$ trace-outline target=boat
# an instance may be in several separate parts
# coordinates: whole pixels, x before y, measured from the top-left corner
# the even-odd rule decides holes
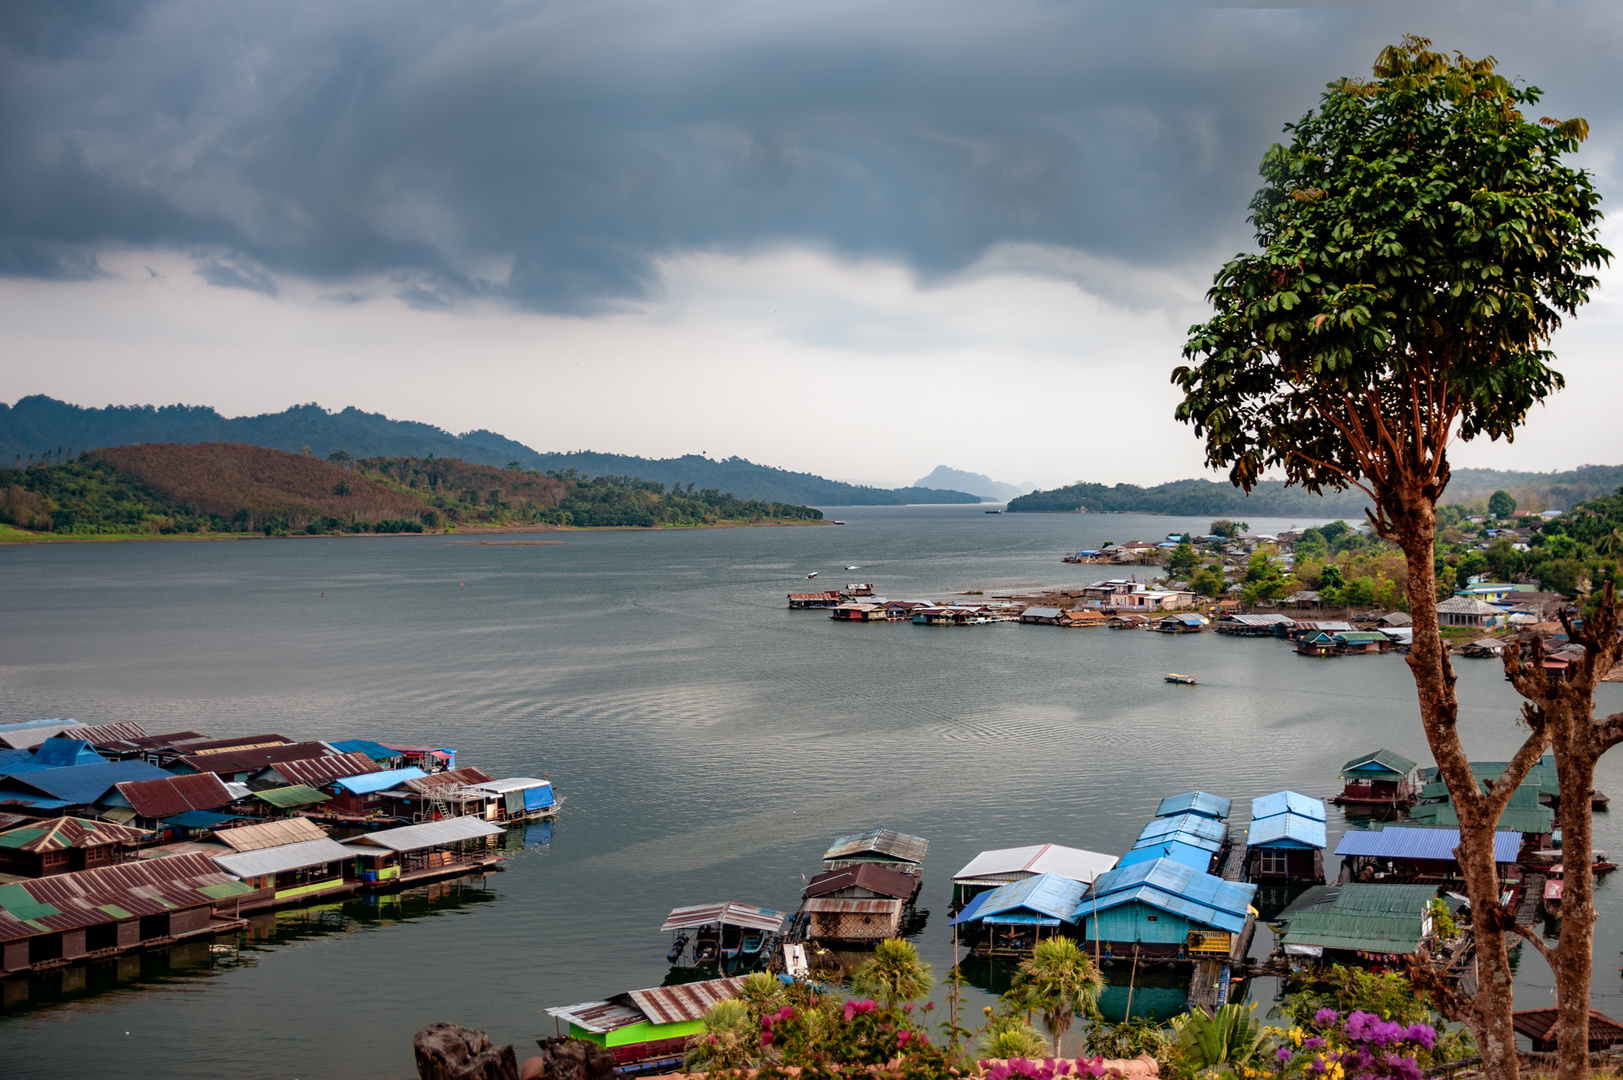
[[[674,964],[680,960],[690,939],[686,933],[682,932],[677,935],[667,956],[667,962]]]
[[[1543,898],[1543,909],[1550,918],[1559,918],[1561,913],[1562,896],[1564,884],[1563,879],[1558,877],[1551,877],[1545,882]]]
[[[809,580],[818,577],[818,572],[814,572],[807,573],[805,577]]]
[[[737,925],[729,923],[722,923],[720,931],[720,952],[722,957],[729,960],[737,957],[741,953],[743,942],[743,928]]]
[[[836,519],[832,521],[832,525],[837,525],[842,526],[846,524],[845,520],[840,519]]]
[[[990,510],[985,510],[983,513],[991,515],[1001,514],[1004,511],[997,509],[992,509]]]
[[[692,933],[692,960],[694,964],[726,963],[742,955],[753,960],[763,955],[768,938],[780,931],[784,917],[783,913],[756,905],[727,901],[673,909],[661,929],[678,933],[667,955],[671,963],[677,963],[688,940],[688,931]]]
[[[1171,673],[1164,675],[1164,680],[1169,683],[1192,685],[1196,685],[1196,676]]]
[[[764,930],[752,928],[744,930],[741,947],[742,953],[747,956],[756,956],[761,953],[766,943],[768,935]]]

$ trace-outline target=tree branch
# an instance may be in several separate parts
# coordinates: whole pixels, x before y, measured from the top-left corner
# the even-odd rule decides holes
[[[1593,740],[1598,751],[1602,753],[1623,741],[1623,711],[1611,715],[1596,723],[1593,730]]]
[[[1555,966],[1554,957],[1556,950],[1548,946],[1532,929],[1517,922],[1512,922],[1510,930],[1533,944],[1547,962],[1549,962],[1552,968]]]

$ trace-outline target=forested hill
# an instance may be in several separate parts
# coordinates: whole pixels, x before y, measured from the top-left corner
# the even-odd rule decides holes
[[[75,459],[0,469],[0,536],[17,540],[16,532],[64,535],[263,533],[267,535],[425,532],[444,528],[537,525],[637,527],[816,522],[822,512],[804,506],[743,499],[714,490],[667,489],[661,484],[632,477],[542,473],[433,457],[376,457],[358,460],[340,452],[328,459],[243,444],[143,444],[86,452]]]
[[[1278,481],[1259,482],[1249,496],[1225,481],[1189,479],[1149,487],[1080,483],[1047,491],[1037,491],[1012,500],[1007,507],[1010,512],[1136,512],[1202,516],[1240,515],[1361,519],[1368,498],[1356,490],[1317,496]],[[1609,496],[1623,486],[1623,466],[1585,466],[1562,472],[1539,473],[1476,469],[1454,469],[1443,503],[1484,503],[1496,490],[1510,493],[1523,513],[1548,509],[1569,510],[1584,501]]]
[[[574,469],[587,476],[632,476],[647,481],[734,493],[738,498],[807,505],[898,505],[910,503],[975,503],[980,499],[964,492],[903,488],[894,490],[853,485],[760,465],[736,457],[717,461],[698,455],[659,459],[589,452],[543,453],[488,430],[475,430],[458,436],[429,424],[396,420],[350,407],[335,413],[313,404],[292,407],[284,412],[229,418],[206,406],[113,406],[88,409],[36,394],[9,406],[0,402],[0,465],[76,455],[81,450],[146,443],[242,443],[298,453],[307,448],[318,459],[341,451],[356,459],[380,457],[453,458],[474,464],[504,467],[516,461],[522,469],[544,472]]]

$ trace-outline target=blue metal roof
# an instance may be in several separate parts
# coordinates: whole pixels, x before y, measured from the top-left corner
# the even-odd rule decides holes
[[[1045,920],[1072,921],[1085,889],[1083,883],[1051,873],[1045,873],[1010,883],[976,896],[954,922],[961,923],[974,919],[990,922],[994,916],[999,921],[1040,922],[1047,925]]]
[[[52,724],[76,724],[77,720],[61,718],[47,718],[4,724],[0,724],[0,732],[14,731]]]
[[[1321,822],[1327,821],[1325,802],[1288,790],[1252,799],[1252,814],[1253,821],[1279,814],[1289,813]]]
[[[1199,845],[1214,844],[1213,850],[1222,845],[1228,834],[1227,826],[1218,820],[1190,813],[1151,820],[1142,830],[1134,846],[1161,838],[1170,838],[1177,834],[1182,833],[1205,842]]]
[[[1146,837],[1136,841],[1133,850],[1144,848],[1151,848],[1171,843],[1181,844],[1205,850],[1209,855],[1219,852],[1222,847],[1221,841],[1183,831],[1174,831],[1162,835]]]
[[[1077,916],[1081,917],[1128,903],[1139,902],[1180,915],[1192,921],[1234,932],[1242,930],[1257,885],[1227,881],[1166,858],[1119,868],[1097,879],[1078,907]]]
[[[364,739],[333,741],[327,744],[342,753],[360,752],[365,754],[376,762],[401,757],[402,752],[373,741]]]
[[[87,742],[60,736],[56,736],[46,740],[34,749],[34,759],[39,768],[50,768],[69,767],[86,764],[97,764],[104,760]]]
[[[1208,871],[1213,857],[1212,850],[1177,841],[1153,843],[1131,850],[1119,860],[1118,867],[1165,858],[1169,858],[1203,872]]]
[[[0,776],[7,775],[11,766],[22,766],[25,772],[34,760],[31,750],[23,749],[0,748]]]
[[[393,788],[411,779],[424,778],[427,774],[415,767],[406,768],[366,774],[336,780],[335,784],[352,794],[369,794]]]
[[[1200,791],[1195,791],[1165,798],[1160,802],[1155,817],[1160,818],[1187,813],[1192,813],[1219,820],[1224,820],[1229,816],[1232,806],[1232,800]]]
[[[86,805],[96,802],[118,782],[168,778],[169,774],[144,761],[130,760],[35,770],[8,778],[8,785],[21,785],[70,805]]]
[[[163,824],[191,828],[203,829],[241,819],[243,815],[222,814],[209,811],[191,810],[161,820]]]
[[[1342,856],[1366,856],[1383,858],[1452,861],[1460,838],[1459,829],[1408,828],[1389,826],[1375,832],[1351,831],[1344,835],[1335,853]],[[1515,863],[1521,845],[1521,833],[1498,830],[1495,834],[1495,861],[1499,863]]]
[[[1311,848],[1322,849],[1327,846],[1326,823],[1290,813],[1283,813],[1253,821],[1248,834],[1248,842],[1251,847],[1280,848]]]

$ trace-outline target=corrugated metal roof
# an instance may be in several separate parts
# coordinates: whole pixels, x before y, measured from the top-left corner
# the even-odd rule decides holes
[[[56,736],[46,740],[33,750],[33,761],[39,768],[57,768],[99,763],[104,760],[87,742],[74,738]]]
[[[147,762],[132,760],[83,765],[66,768],[38,770],[4,780],[7,786],[19,785],[69,805],[88,805],[97,801],[120,782],[164,778],[169,775]]]
[[[262,733],[253,735],[231,737],[223,739],[204,739],[189,744],[187,749],[191,752],[203,755],[230,750],[236,750],[294,744],[295,740],[277,733]]]
[[[1507,807],[1501,814],[1497,825],[1500,830],[1531,834],[1541,834],[1550,833],[1554,827],[1555,812],[1547,807],[1535,806],[1531,807]],[[1432,825],[1444,827],[1457,828],[1459,824],[1457,812],[1451,803],[1415,805],[1410,812],[1410,820],[1417,825]]]
[[[1327,820],[1325,802],[1290,790],[1286,790],[1252,799],[1252,813],[1253,821],[1279,814],[1288,813],[1322,822]]]
[[[1065,922],[1075,922],[1076,913],[1086,888],[1082,883],[1056,874],[1046,873],[998,887],[984,894],[973,917],[982,920],[989,917],[1025,912]]]
[[[373,759],[364,753],[351,752],[276,762],[272,770],[290,784],[297,784],[318,788],[340,778],[368,774],[380,771]]]
[[[214,862],[229,873],[241,878],[248,878],[332,862],[340,862],[354,856],[354,852],[330,838],[324,838],[257,850],[213,857]]]
[[[348,839],[345,844],[355,847],[377,847],[395,851],[416,850],[481,837],[499,835],[505,832],[505,828],[474,817],[462,816],[359,835]]]
[[[603,1001],[590,1001],[567,1006],[553,1007],[542,1010],[558,1019],[593,1033],[603,1034],[641,1023],[645,1023],[647,1019],[640,1009],[628,1004]]]
[[[550,786],[550,780],[524,777],[514,777],[512,778],[496,779],[469,785],[470,790],[475,790],[495,795],[503,795],[510,792]]]
[[[1135,846],[1163,838],[1169,839],[1181,834],[1202,841],[1198,846],[1212,845],[1215,851],[1228,837],[1228,827],[1222,822],[1215,819],[1194,814],[1181,814],[1170,817],[1152,819],[1141,831]]]
[[[0,746],[23,749],[31,749],[70,728],[80,727],[75,720],[58,720],[31,721],[0,728]]]
[[[1053,873],[1085,883],[1113,868],[1117,862],[1115,856],[1053,844],[982,851],[953,877],[954,882],[971,883],[978,879],[990,878],[1004,875]]]
[[[884,829],[875,829],[867,832],[837,839],[823,855],[824,861],[848,859],[865,854],[875,854],[900,861],[921,864],[928,848],[928,840]]]
[[[891,870],[879,863],[863,863],[824,872],[814,876],[802,890],[802,895],[807,897],[827,895],[851,888],[862,888],[886,896],[903,899],[910,899],[919,888],[919,879]]]
[[[300,806],[311,805],[321,802],[329,801],[331,797],[323,792],[303,785],[293,785],[254,793],[255,797],[273,806],[285,809]]]
[[[294,817],[282,820],[222,831],[215,838],[238,852],[246,852],[325,838],[329,835],[319,825],[307,818]]]
[[[78,724],[77,720],[69,718],[41,718],[4,724],[0,724],[0,734],[5,734],[30,729],[51,725],[65,726]]]
[[[187,731],[145,736],[116,740],[107,739],[96,743],[100,747],[111,752],[122,753],[169,749],[183,750],[188,746],[205,741],[207,737],[199,732]]]
[[[1178,831],[1156,836],[1147,837],[1136,841],[1133,850],[1156,847],[1167,844],[1176,844],[1203,849],[1210,854],[1215,854],[1222,850],[1222,842],[1208,837],[1182,831]]]
[[[1303,911],[1294,916],[1283,939],[1285,946],[1308,946],[1385,954],[1408,954],[1416,951],[1422,938],[1420,918],[1379,915],[1344,914],[1333,911]]]
[[[1239,933],[1245,926],[1246,916],[1199,903],[1186,896],[1171,893],[1148,884],[1140,884],[1134,888],[1120,891],[1099,898],[1096,902],[1089,897],[1078,911],[1079,919],[1117,907],[1136,902],[1181,916],[1199,925],[1209,926],[1232,933]]]
[[[1232,810],[1232,800],[1200,791],[1195,791],[1163,798],[1158,806],[1155,817],[1160,818],[1168,818],[1178,815],[1190,813],[1218,820],[1226,820]]]
[[[140,723],[130,721],[108,723],[97,725],[81,725],[71,730],[71,736],[97,745],[133,739],[148,737],[150,732]]]
[[[21,828],[13,828],[0,833],[0,847],[37,853],[110,844],[137,844],[148,834],[142,830],[108,822],[67,816],[54,819],[32,822]]]
[[[1409,828],[1389,826],[1379,831],[1350,831],[1343,836],[1335,852],[1339,856],[1365,856],[1381,858],[1452,861],[1460,836],[1458,829]],[[1495,835],[1495,862],[1515,863],[1521,844],[1521,834],[1516,832],[1497,831]]]
[[[1174,841],[1170,842],[1158,842],[1132,849],[1122,857],[1118,865],[1124,866],[1153,861],[1160,858],[1169,858],[1201,872],[1209,872],[1215,851],[1204,847]]]
[[[407,789],[421,793],[433,791],[452,790],[461,787],[488,783],[494,780],[490,775],[475,767],[463,767],[434,773],[424,777],[405,781],[403,786]]]
[[[216,898],[201,891],[209,887],[229,888],[233,896],[248,891],[204,855],[192,854],[116,865],[97,869],[56,875],[0,887],[0,940],[14,940],[48,932],[72,929],[107,922],[112,918],[132,918],[212,904]]]
[[[1437,893],[1436,887],[1430,885],[1380,884],[1350,882],[1340,887],[1340,891],[1332,902],[1331,910],[1346,914],[1404,915],[1419,918],[1428,910]]]
[[[1261,627],[1270,627],[1280,625],[1290,626],[1294,624],[1294,620],[1287,616],[1274,614],[1270,615],[1258,614],[1230,614],[1224,616],[1220,621],[1228,623],[1236,623],[1242,625]]]
[[[153,779],[122,782],[116,785],[118,791],[139,816],[155,820],[194,810],[212,810],[233,802],[234,797],[217,775],[212,773],[200,773],[184,776],[163,776]]]
[[[224,748],[200,752],[193,746],[186,747],[187,753],[179,759],[181,763],[200,772],[229,773],[258,771],[276,763],[318,757],[331,753],[330,747],[318,742],[272,744],[249,748]]]
[[[162,820],[162,824],[197,829],[207,829],[235,821],[245,820],[242,815],[234,815],[195,810],[184,812]]]
[[[718,903],[674,908],[660,928],[666,931],[701,927],[718,924],[732,925],[775,932],[780,929],[785,916],[783,912],[754,905],[727,901]]]
[[[1084,902],[1091,905],[1096,892],[1101,906],[1113,893],[1133,891],[1144,884],[1198,904],[1244,917],[1258,887],[1253,884],[1227,881],[1169,859],[1163,859],[1120,868],[1100,877],[1092,886]]]
[[[1382,749],[1351,759],[1345,764],[1342,771],[1343,775],[1358,772],[1390,772],[1404,777],[1416,769],[1416,763],[1393,752]]]
[[[1290,813],[1284,813],[1253,821],[1248,832],[1248,846],[1283,848],[1297,847],[1322,849],[1327,846],[1326,823]]]
[[[896,899],[849,898],[840,897],[812,897],[802,902],[801,910],[808,913],[828,914],[832,913],[887,916],[898,915],[905,905],[905,901]]]
[[[701,1019],[718,1002],[735,997],[742,991],[744,981],[742,976],[633,991],[623,995],[655,1024],[672,1024]]]
[[[329,742],[328,744],[341,753],[361,752],[375,761],[390,760],[402,756],[399,751],[371,740],[359,739],[346,740]]]
[[[407,780],[419,778],[428,775],[416,767],[407,768],[378,772],[338,779],[332,783],[352,794],[370,794],[400,786]]]
[[[1022,618],[1058,618],[1066,609],[1034,606],[1025,609],[1020,613]]]
[[[1513,1029],[1532,1040],[1553,1041],[1558,1037],[1556,1031],[1559,1021],[1558,1008],[1519,1010],[1513,1013]],[[1623,1027],[1597,1010],[1591,1009],[1589,1013],[1589,1037],[1591,1050],[1597,1050],[1623,1043]]]

